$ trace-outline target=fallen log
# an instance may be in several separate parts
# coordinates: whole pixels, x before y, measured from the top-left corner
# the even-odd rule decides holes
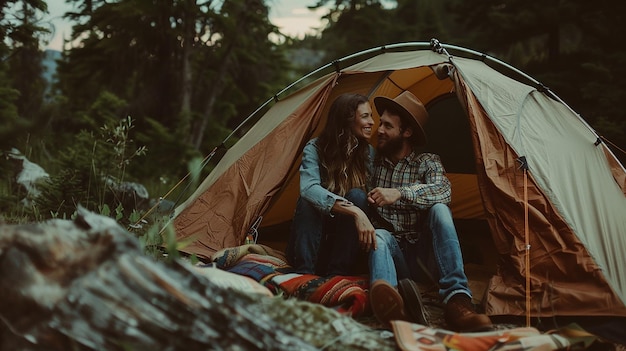
[[[177,261],[167,264],[144,255],[137,240],[111,219],[80,209],[75,220],[57,220],[25,225],[0,225],[0,314],[1,322],[0,349],[31,350],[314,350],[319,349],[394,350],[394,340],[381,337],[380,333],[322,306],[299,301],[249,294],[218,286],[205,277],[195,274],[190,264],[184,261]]]

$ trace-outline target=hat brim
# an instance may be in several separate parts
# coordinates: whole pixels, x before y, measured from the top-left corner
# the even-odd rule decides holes
[[[411,121],[411,126],[414,130],[417,146],[422,146],[426,145],[427,141],[426,134],[422,126],[412,114],[401,105],[395,101],[387,97],[383,96],[378,96],[374,98],[374,103],[376,110],[380,116],[388,109],[402,113],[404,118]]]

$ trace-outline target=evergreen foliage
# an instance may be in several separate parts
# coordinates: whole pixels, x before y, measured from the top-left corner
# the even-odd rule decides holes
[[[38,14],[47,10],[46,2],[34,0],[22,0],[14,5],[17,10],[15,14],[15,23],[7,36],[12,44],[12,52],[8,59],[10,77],[12,86],[20,92],[15,102],[19,115],[30,122],[36,123],[40,116],[46,84],[43,78],[42,58],[44,54],[39,48],[40,37],[49,30],[37,24],[39,21]]]
[[[45,2],[34,0],[0,2],[0,146],[1,150],[6,150],[13,146],[15,135],[22,133],[37,120],[38,110],[43,102],[43,93],[44,83],[42,75],[41,61],[42,53],[39,52],[38,45],[41,34],[47,31],[43,28],[37,25],[39,13],[47,11]],[[9,13],[11,8],[15,9],[14,13]]]

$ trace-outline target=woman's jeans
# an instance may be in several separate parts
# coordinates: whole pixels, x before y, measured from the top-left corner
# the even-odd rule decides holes
[[[297,204],[291,228],[290,236],[286,250],[287,259],[296,272],[302,274],[314,274],[323,276],[340,275],[353,275],[366,272],[366,268],[360,270],[360,263],[365,263],[367,259],[360,247],[354,219],[349,216],[338,214],[331,216],[325,215],[303,198],[299,198]],[[362,189],[351,189],[344,198],[360,208],[367,214],[368,210],[367,194]]]
[[[405,239],[398,240],[386,229],[376,229],[377,245],[377,250],[372,250],[369,256],[370,274],[370,282],[380,279],[385,280],[394,286],[398,286],[398,280],[409,278],[417,281],[421,280],[418,258],[424,262],[434,277],[438,277],[439,293],[445,304],[452,295],[459,293],[465,293],[471,297],[471,293],[468,287],[468,280],[464,272],[463,262],[460,245],[450,209],[446,204],[435,204],[428,212],[428,231],[423,232],[418,241],[413,243],[409,242]]]

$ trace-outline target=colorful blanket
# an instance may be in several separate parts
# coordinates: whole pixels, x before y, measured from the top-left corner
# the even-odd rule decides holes
[[[275,294],[281,294],[333,308],[342,313],[356,317],[361,315],[365,312],[368,305],[367,298],[368,281],[367,277],[355,276],[337,276],[325,277],[313,275],[294,273],[292,267],[287,264],[283,253],[262,245],[254,244],[224,249],[213,255],[213,261],[218,267],[227,271],[249,277],[257,281]]]

